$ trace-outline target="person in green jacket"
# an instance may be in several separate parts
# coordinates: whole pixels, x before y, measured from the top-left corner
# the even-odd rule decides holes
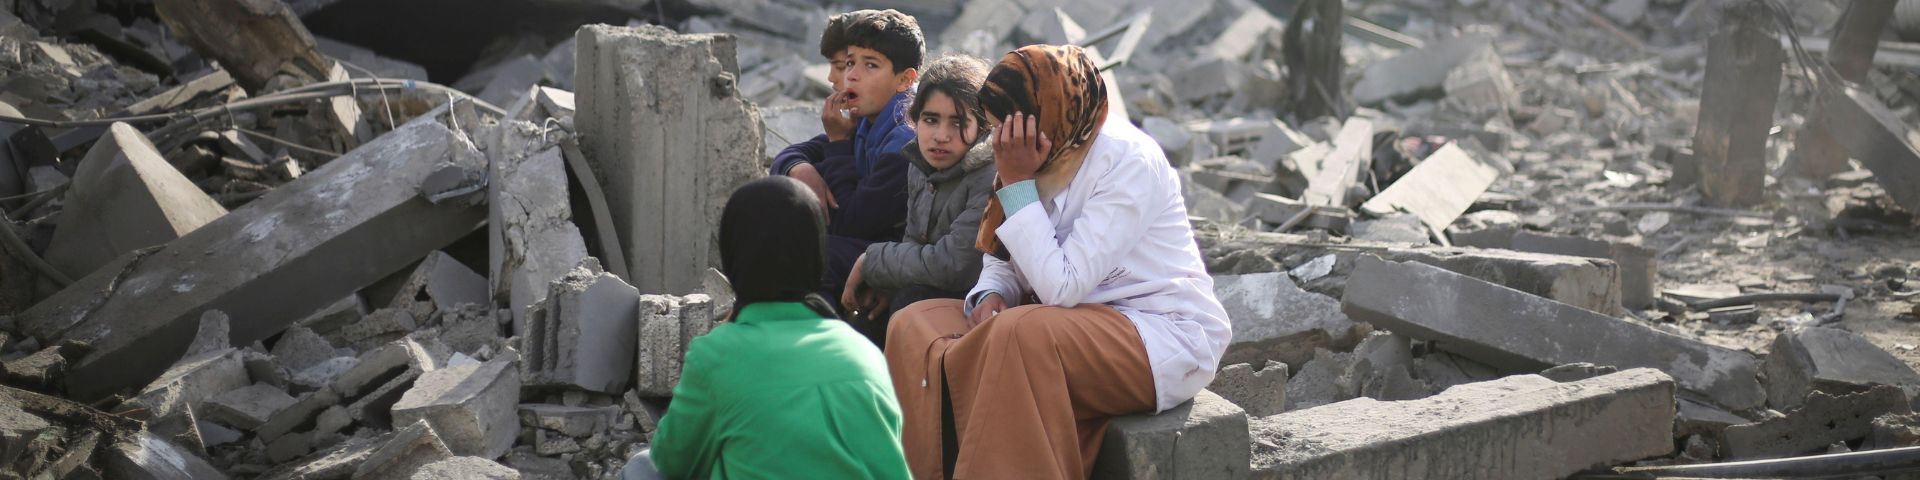
[[[719,235],[722,267],[734,289],[736,304],[734,318],[690,342],[680,383],[647,451],[628,464],[623,477],[648,479],[647,458],[662,478],[779,478],[910,479],[901,444],[902,418],[882,352],[845,322],[832,318],[830,304],[815,292],[825,267],[824,211],[811,191],[802,183],[787,177],[771,177],[748,183],[734,193],[723,210]],[[781,248],[769,248],[769,241],[782,242]]]

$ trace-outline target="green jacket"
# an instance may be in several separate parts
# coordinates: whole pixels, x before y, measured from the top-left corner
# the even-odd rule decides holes
[[[722,324],[689,344],[681,380],[650,447],[656,468],[667,478],[782,478],[905,479],[910,477],[901,445],[901,415],[882,352],[844,322],[824,318],[801,303],[760,303],[745,306],[733,322]]]

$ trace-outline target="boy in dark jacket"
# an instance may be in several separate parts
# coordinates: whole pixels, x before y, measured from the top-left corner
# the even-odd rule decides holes
[[[910,165],[905,237],[899,242],[873,242],[856,261],[840,297],[844,309],[852,310],[855,328],[879,346],[884,344],[890,310],[931,298],[962,298],[978,279],[983,256],[973,247],[980,221],[990,195],[995,172],[990,144],[981,141],[986,120],[977,95],[987,72],[985,60],[965,55],[950,55],[931,62],[922,77],[909,114],[915,126],[916,140],[896,155]]]
[[[901,151],[914,137],[912,125],[904,113],[924,54],[924,38],[914,18],[893,10],[852,12],[845,20],[846,56],[842,81],[844,88],[830,96],[823,116],[827,140],[814,158],[805,148],[790,148],[775,157],[770,173],[792,177],[808,185],[829,209],[828,269],[821,292],[830,299],[839,296],[854,261],[873,243],[900,240],[906,212],[908,163],[888,154]],[[831,119],[839,109],[855,120],[848,130]]]

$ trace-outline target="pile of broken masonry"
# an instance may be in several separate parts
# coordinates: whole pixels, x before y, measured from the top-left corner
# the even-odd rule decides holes
[[[1912,236],[1920,159],[1905,133],[1920,115],[1919,46],[1877,39],[1916,30],[1888,1],[1757,3],[1744,0],[1066,1],[876,2],[920,17],[931,48],[989,56],[1024,43],[1082,43],[1104,55],[1116,108],[1155,137],[1188,179],[1187,202],[1235,333],[1215,383],[1188,405],[1115,421],[1095,469],[1096,478],[1558,478],[1594,472],[1702,477],[1777,474],[1811,453],[1863,475],[1917,468],[1919,379],[1912,340],[1920,245]],[[686,343],[724,318],[731,302],[709,243],[726,193],[760,174],[776,149],[816,134],[826,68],[811,47],[827,14],[851,8],[798,0],[570,1],[620,12],[630,26],[570,26],[560,35],[504,32],[451,87],[428,82],[428,68],[310,33],[303,20],[355,2],[244,0],[0,0],[0,118],[0,147],[0,313],[0,478],[607,478],[643,447],[669,403]],[[1756,279],[1745,263],[1795,263],[1805,250],[1859,263]],[[1735,472],[1712,462],[1788,458]]]

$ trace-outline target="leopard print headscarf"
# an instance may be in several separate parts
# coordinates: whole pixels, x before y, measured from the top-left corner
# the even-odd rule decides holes
[[[997,120],[1016,112],[1021,112],[1038,118],[1038,128],[1053,144],[1035,177],[1043,198],[1049,198],[1072,180],[1108,115],[1107,89],[1093,60],[1082,48],[1075,46],[1034,45],[1021,48],[1005,55],[989,73],[980,93],[980,100],[988,115]],[[976,248],[1002,259],[1009,258],[994,232],[1004,221],[1006,215],[996,197],[990,196],[976,241]],[[996,190],[1004,186],[996,179],[994,186]]]

